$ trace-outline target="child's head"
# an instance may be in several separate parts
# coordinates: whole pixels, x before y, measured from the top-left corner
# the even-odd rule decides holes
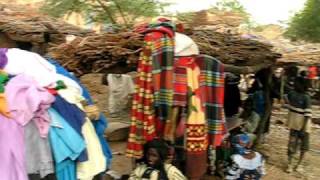
[[[163,164],[167,158],[168,151],[168,147],[166,143],[164,141],[157,139],[155,139],[145,144],[144,149],[144,158],[145,162],[148,166],[155,167],[156,167]]]
[[[236,153],[242,155],[243,155],[249,152],[252,145],[252,143],[249,136],[246,134],[240,134],[235,136],[234,136],[232,140],[232,144],[235,149]]]

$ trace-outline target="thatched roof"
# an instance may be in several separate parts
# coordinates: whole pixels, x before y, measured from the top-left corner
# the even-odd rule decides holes
[[[122,62],[126,62],[129,67],[135,67],[137,64],[139,52],[143,44],[141,35],[130,32],[122,32],[120,33],[95,35],[77,39],[68,44],[66,43],[50,49],[50,54],[55,58],[59,60],[61,64],[78,75],[80,75],[91,72],[105,72]],[[190,35],[198,45],[202,54],[206,54],[217,58],[224,63],[230,65],[241,68],[234,70],[240,73],[245,73],[254,72],[274,64],[281,55],[272,51],[272,46],[252,39],[244,38],[238,35],[234,35],[221,33],[210,30],[194,30]]]
[[[216,30],[217,31],[227,31],[229,30],[238,31],[238,27],[244,22],[244,17],[241,15],[237,13],[233,12],[222,11],[216,10],[203,10],[201,11],[189,13],[183,13],[177,16],[178,20],[182,22],[185,26],[193,28],[198,27],[209,27]]]
[[[314,50],[314,51],[307,52],[309,51],[303,52],[294,52],[285,54],[284,53],[282,58],[280,58],[277,64],[281,65],[292,64],[306,66],[315,65],[319,65],[320,63],[320,50]]]
[[[277,63],[279,65],[300,65],[304,66],[315,65],[319,65],[320,63],[320,44],[315,43],[297,42],[292,42],[286,39],[279,39],[278,41],[274,41],[273,44],[275,44],[276,48],[275,50],[283,54],[282,58],[279,59]]]
[[[238,66],[255,66],[261,64],[274,64],[277,59],[281,57],[281,54],[277,53],[272,50],[273,46],[270,44],[265,43],[253,38],[242,36],[239,34],[235,34],[221,33],[210,30],[203,30],[194,30],[190,36],[198,45],[202,54],[206,54],[217,58],[221,61],[226,64],[230,64]]]
[[[65,41],[65,36],[68,35],[84,36],[89,34],[93,32],[91,32],[77,27],[69,24],[57,19],[49,17],[34,10],[27,8],[23,8],[16,5],[12,5],[0,4],[0,32],[4,33],[11,39],[17,41],[28,42],[37,44],[38,43],[45,43],[49,41],[50,43],[59,44]]]

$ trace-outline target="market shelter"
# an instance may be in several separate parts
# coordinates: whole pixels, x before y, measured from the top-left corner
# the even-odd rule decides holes
[[[138,73],[136,81],[136,90],[133,100],[131,127],[128,143],[127,156],[141,158],[144,143],[158,137],[165,140],[174,147],[183,147],[182,152],[185,158],[183,169],[189,179],[200,179],[207,170],[207,155],[213,153],[215,148],[221,145],[224,135],[228,132],[224,115],[224,83],[225,72],[244,73],[253,73],[263,69],[267,71],[265,80],[272,76],[270,68],[280,55],[272,52],[271,47],[250,39],[244,39],[240,37],[207,31],[196,32],[189,37],[179,32],[175,32],[175,24],[163,18],[145,27],[144,44],[138,63]],[[206,55],[200,53],[205,51]]]

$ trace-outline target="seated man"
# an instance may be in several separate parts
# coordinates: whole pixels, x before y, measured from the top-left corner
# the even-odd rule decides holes
[[[144,156],[140,163],[138,164],[136,168],[131,174],[129,180],[182,180],[186,180],[186,177],[174,166],[165,162],[167,159],[168,148],[167,144],[163,141],[155,139],[155,140],[148,142],[144,147]]]

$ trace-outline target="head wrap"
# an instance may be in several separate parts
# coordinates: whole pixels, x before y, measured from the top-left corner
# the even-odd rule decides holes
[[[246,134],[240,134],[233,137],[232,142],[233,147],[234,147],[237,154],[243,155],[249,153],[250,151],[247,146],[250,144],[250,137]]]

